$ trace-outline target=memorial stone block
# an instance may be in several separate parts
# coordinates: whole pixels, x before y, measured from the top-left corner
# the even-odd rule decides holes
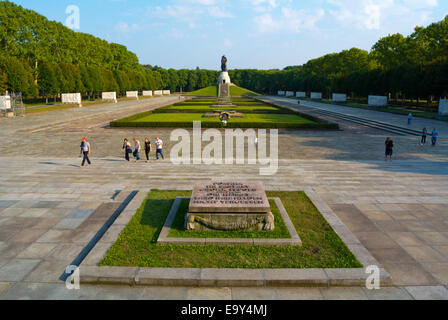
[[[0,109],[3,110],[7,110],[11,109],[11,100],[10,96],[0,96]]]
[[[441,99],[439,103],[439,115],[442,116],[448,116],[448,99]]]
[[[305,98],[306,96],[306,92],[297,92],[296,95],[297,98]]]
[[[138,100],[138,91],[127,91],[126,93],[126,97],[129,98],[133,98]]]
[[[345,94],[341,94],[333,93],[332,97],[332,101],[335,102],[346,102],[347,100],[347,95]]]
[[[311,93],[311,99],[316,99],[321,100],[322,98],[322,93],[312,92]]]
[[[370,106],[379,107],[383,107],[387,106],[388,101],[388,97],[386,96],[379,96],[369,95],[368,98],[368,105]]]
[[[151,91],[143,91],[142,94],[144,97],[151,97],[153,96],[153,92]]]
[[[82,107],[82,101],[81,94],[79,93],[64,93],[66,94],[62,94],[61,97],[62,104],[77,105],[80,107]]]
[[[230,231],[234,230],[267,231],[272,231],[274,228],[274,218],[271,212],[270,205],[262,182],[229,182],[207,181],[200,181],[195,184],[190,202],[189,209],[186,218],[186,230],[199,230],[203,231],[212,230],[223,230]]]
[[[117,99],[116,92],[103,92],[102,95],[102,100],[105,101],[112,101],[116,103],[117,103]]]

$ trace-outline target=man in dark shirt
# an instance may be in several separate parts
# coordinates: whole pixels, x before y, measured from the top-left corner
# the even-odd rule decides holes
[[[393,150],[394,145],[393,140],[388,137],[385,143],[386,148],[385,157],[386,155],[385,161],[387,162],[389,156],[391,162],[392,162]]]

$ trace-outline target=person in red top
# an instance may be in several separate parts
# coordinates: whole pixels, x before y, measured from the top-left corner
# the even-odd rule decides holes
[[[91,150],[90,144],[85,137],[82,140],[80,148],[81,148],[81,154],[83,155],[83,159],[81,167],[84,167],[86,160],[89,166],[90,164],[91,166],[91,162],[89,158],[89,157]]]

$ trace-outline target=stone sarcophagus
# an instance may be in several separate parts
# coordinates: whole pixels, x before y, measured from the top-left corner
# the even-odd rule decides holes
[[[208,181],[200,181],[195,184],[190,202],[189,209],[185,221],[186,230],[207,231],[217,230],[224,231],[272,231],[275,227],[274,217],[271,211],[270,205],[262,182],[230,182]]]

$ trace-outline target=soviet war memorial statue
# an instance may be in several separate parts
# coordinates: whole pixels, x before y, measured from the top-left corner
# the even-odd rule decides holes
[[[227,66],[227,59],[225,55],[224,54],[221,60],[221,68],[222,72],[226,72],[228,71]]]

